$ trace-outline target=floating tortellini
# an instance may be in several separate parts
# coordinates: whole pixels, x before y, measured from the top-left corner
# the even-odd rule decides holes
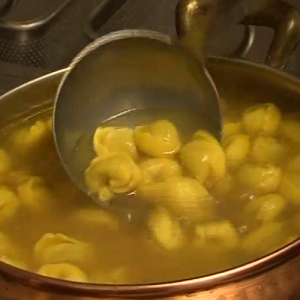
[[[225,177],[218,181],[219,182],[215,185],[211,191],[212,195],[217,197],[220,198],[225,198],[227,197],[235,190],[236,186],[236,180],[232,174],[228,173],[225,176]]]
[[[257,258],[256,254],[257,255],[263,256],[277,249],[282,245],[286,238],[286,235],[282,224],[278,222],[267,222],[262,225],[257,229],[246,236],[242,242],[242,248],[244,252],[253,257]]]
[[[243,130],[241,122],[225,122],[223,126],[223,139],[224,139],[232,135],[234,135],[241,134]]]
[[[263,136],[256,138],[253,142],[251,149],[250,157],[254,162],[263,163],[267,163],[276,164],[280,163],[284,159],[288,152],[288,148],[287,145],[272,137],[261,137]]]
[[[151,213],[149,218],[148,225],[149,229],[153,236],[158,242],[162,247],[168,250],[174,250],[179,248],[183,246],[185,242],[185,235],[183,231],[178,222],[172,217],[168,211],[163,208],[158,208]]]
[[[113,230],[116,231],[120,229],[120,223],[118,218],[111,213],[107,211],[101,210],[98,208],[94,209],[84,209],[76,210],[72,215],[72,219],[82,223],[84,224],[95,228],[96,227]]]
[[[27,270],[28,270],[28,266],[27,265],[24,261],[17,259],[12,258],[6,255],[2,255],[4,256],[0,256],[0,261],[7,264],[20,269]]]
[[[300,138],[299,134],[300,130],[300,122],[296,120],[290,119],[288,119],[283,121],[280,127],[280,135],[284,137],[290,141],[298,145],[300,145]]]
[[[22,154],[26,154],[30,153],[34,150],[43,151],[41,148],[45,142],[49,141],[52,137],[52,133],[47,122],[43,121],[37,121],[33,125],[22,128],[13,135],[11,140],[12,150]]]
[[[212,185],[225,176],[226,167],[225,166],[225,156],[222,148],[217,140],[211,135],[208,132],[200,130],[194,134],[193,140],[182,147],[180,154],[180,159],[182,163],[195,178],[201,183],[205,184],[207,187]]]
[[[246,132],[247,133],[252,136],[262,135],[263,136],[272,136],[276,134],[280,125],[281,119],[281,113],[279,109],[275,105],[270,103],[265,103],[267,104],[262,104],[256,105],[245,110],[243,117],[243,126]]]
[[[97,194],[99,199],[103,201],[108,201],[112,199],[115,194],[129,193],[135,191],[139,183],[141,178],[141,174],[140,170],[133,160],[128,154],[124,153],[112,153],[107,156],[103,158],[95,158],[91,163],[89,167],[85,173],[85,181],[88,188],[93,192]]]
[[[232,224],[228,221],[221,220],[223,221],[213,222],[196,226],[195,231],[195,239],[194,241],[196,246],[200,247],[204,247],[219,248],[229,250],[236,248],[239,242],[239,238],[236,230]]]
[[[171,177],[177,177],[182,175],[182,171],[181,167],[178,162],[172,159],[166,158],[156,158],[152,159],[148,159],[142,162],[139,166],[141,170],[142,174],[142,180],[144,184],[148,184],[150,183],[163,181],[170,178]]]
[[[300,205],[300,174],[298,173],[291,173],[285,172],[282,177],[281,184],[280,182],[279,190],[280,194],[288,200],[292,201],[295,204]]]
[[[248,135],[244,134],[236,134],[238,135],[233,135],[225,139],[223,143],[227,166],[231,169],[235,169],[245,162],[248,156],[250,149],[250,138]]]
[[[55,197],[53,193],[46,185],[43,179],[40,177],[34,176],[36,177],[29,177],[20,184],[17,189],[19,198],[21,203],[32,212],[37,213],[46,212],[53,207],[55,201]]]
[[[137,147],[141,152],[149,156],[159,158],[172,156],[178,152],[181,146],[181,144],[178,132],[174,124],[167,120],[159,120],[153,123],[141,126],[137,126],[134,131],[134,140]]]
[[[240,184],[251,191],[255,194],[259,195],[264,194],[274,193],[277,189],[280,183],[282,177],[282,173],[281,168],[270,164],[258,164],[247,162],[238,169],[236,173],[236,177]]]
[[[245,213],[249,215],[250,216],[255,215],[257,220],[264,222],[267,222],[276,220],[283,212],[286,207],[287,203],[285,199],[281,196],[278,194],[267,194],[269,195],[262,196],[255,199],[247,204],[245,208]]]
[[[37,273],[44,276],[60,279],[69,281],[80,282],[88,282],[88,280],[87,276],[78,266],[68,263],[59,263],[55,264],[46,264],[41,267],[38,271]]]
[[[7,175],[11,171],[12,167],[12,163],[11,158],[7,152],[3,149],[0,148],[0,176]]]
[[[87,263],[92,261],[94,257],[94,249],[88,244],[84,242],[80,241],[59,233],[55,234],[51,233],[45,233],[41,238],[34,246],[34,257],[36,261],[40,264],[44,264],[61,263],[65,262],[72,263],[80,265],[84,265]]]
[[[143,198],[148,199],[165,206],[172,211],[177,214],[184,217],[193,218],[208,219],[212,217],[213,213],[213,199],[204,186],[198,181],[194,179],[186,177],[174,177],[162,182],[146,185],[142,185],[138,191],[138,194]]]
[[[93,138],[93,145],[95,151],[99,157],[105,157],[108,153],[113,152],[123,152],[129,154],[133,159],[137,159],[138,153],[134,142],[133,135],[133,130],[129,128],[123,127],[103,127],[99,126],[96,131]]]
[[[18,210],[20,201],[19,200],[16,194],[11,190],[5,186],[0,186],[0,224],[2,224],[10,220],[15,217]]]

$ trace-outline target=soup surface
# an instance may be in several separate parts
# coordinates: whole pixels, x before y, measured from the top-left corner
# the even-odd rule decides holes
[[[144,177],[133,188],[116,193],[101,194],[109,205],[109,210],[103,210],[79,191],[69,179],[59,161],[54,145],[49,111],[8,126],[1,133],[2,146],[0,152],[0,260],[11,265],[47,276],[76,281],[109,284],[129,284],[163,282],[202,276],[234,267],[263,256],[298,238],[300,228],[300,120],[292,116],[284,116],[274,104],[263,104],[247,109],[225,119],[224,132],[221,145],[205,132],[192,136],[198,130],[197,117],[190,112],[169,112],[137,111],[112,119],[101,127],[117,126],[130,128],[166,119],[176,126],[178,134],[176,150],[164,157],[159,157],[153,148],[147,155],[138,148],[132,151],[133,161]],[[125,134],[132,131],[122,129]],[[109,173],[113,178],[117,173]],[[104,181],[104,186],[112,183]]]

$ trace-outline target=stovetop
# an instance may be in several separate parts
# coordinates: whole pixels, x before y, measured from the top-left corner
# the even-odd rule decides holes
[[[178,0],[50,0],[0,0],[0,95],[5,92],[27,81],[52,71],[66,67],[74,56],[86,45],[97,37],[114,30],[133,28],[156,30],[171,35],[175,35],[175,8]],[[254,44],[246,58],[263,63],[273,36],[272,30],[260,27],[256,29]],[[217,49],[212,49],[212,55],[226,56],[238,46],[243,36],[244,26],[237,25],[235,29],[228,33],[227,42]],[[300,47],[299,45],[287,64],[284,70],[300,78]],[[286,0],[299,9],[300,9],[300,0]]]

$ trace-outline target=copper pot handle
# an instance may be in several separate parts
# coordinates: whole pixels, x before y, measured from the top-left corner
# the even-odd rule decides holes
[[[265,63],[270,66],[281,69],[285,66],[287,60],[298,43],[300,35],[300,14],[297,9],[283,0],[271,0],[265,2],[258,12],[256,11],[251,14],[244,17],[240,23],[246,25],[253,25],[273,28],[275,32]],[[176,13],[176,28],[179,36],[186,35],[188,32],[196,27],[201,27],[208,19],[210,15],[208,11],[211,7],[212,2],[203,0],[180,0],[177,6]],[[245,52],[243,47],[247,44],[247,39],[244,38],[239,50],[235,53],[240,56],[245,56]]]

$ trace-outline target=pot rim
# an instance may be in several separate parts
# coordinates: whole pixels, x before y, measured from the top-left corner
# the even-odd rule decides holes
[[[81,283],[65,281],[58,279],[46,277],[32,272],[19,269],[4,263],[0,261],[0,276],[10,281],[16,281],[26,287],[34,287],[48,292],[65,293],[78,296],[83,295],[107,297],[129,297],[133,298],[144,297],[167,296],[175,294],[190,293],[200,290],[208,290],[214,287],[244,278],[248,277],[272,268],[296,256],[300,251],[300,237],[294,241],[270,254],[258,259],[231,269],[205,276],[163,283],[122,285],[97,284],[93,283]],[[239,59],[210,57],[208,65],[218,63],[228,64],[228,63],[244,67],[253,67],[258,68],[262,71],[276,75],[289,82],[289,88],[295,87],[300,91],[300,80],[293,76],[259,63]],[[69,68],[64,68],[44,75],[15,88],[0,97],[0,101],[5,98],[10,97],[27,87],[44,80],[61,75],[62,77],[67,72]]]

